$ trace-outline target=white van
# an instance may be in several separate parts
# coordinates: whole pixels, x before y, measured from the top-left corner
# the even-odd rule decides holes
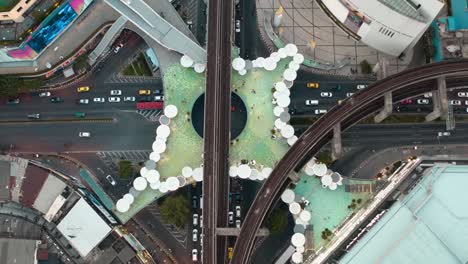
[[[317,115],[324,114],[328,113],[327,112],[327,110],[325,109],[317,109],[313,112]]]
[[[305,105],[309,106],[313,105],[317,105],[319,104],[319,100],[306,100],[305,103]]]
[[[369,85],[362,84],[358,84],[360,85],[357,85],[357,89],[360,90],[365,88]]]

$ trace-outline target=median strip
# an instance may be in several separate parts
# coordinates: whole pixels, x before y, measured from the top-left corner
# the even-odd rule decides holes
[[[54,119],[32,120],[0,120],[0,125],[5,124],[38,124],[57,123],[110,123],[114,121],[114,119],[112,118],[103,118],[81,119],[72,119],[68,118],[66,119]]]

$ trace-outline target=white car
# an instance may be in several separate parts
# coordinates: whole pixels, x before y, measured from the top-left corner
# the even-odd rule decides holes
[[[89,104],[89,99],[80,99],[79,102],[79,104]]]
[[[365,88],[369,85],[361,84],[359,85],[357,85],[357,89],[360,90]]]
[[[115,186],[116,184],[115,180],[113,179],[111,175],[107,175],[106,178],[111,185]]]
[[[198,253],[197,249],[193,249],[192,252],[192,261],[198,261]]]
[[[110,102],[120,102],[120,97],[109,97],[108,100]]]
[[[236,221],[236,228],[241,228],[241,221],[242,220],[238,219]]]
[[[39,97],[48,97],[52,94],[49,92],[41,92],[39,95]]]
[[[327,110],[326,109],[317,109],[313,112],[317,115],[323,114],[327,113]]]
[[[429,104],[429,100],[427,99],[418,99],[417,102],[417,104],[425,105]]]
[[[240,20],[236,20],[235,25],[235,32],[240,32]]]
[[[200,215],[200,219],[199,220],[200,224],[200,228],[203,228],[203,215]]]
[[[193,229],[193,235],[192,239],[195,243],[198,239],[198,230],[197,229]]]
[[[79,132],[79,137],[84,138],[90,138],[91,137],[91,133],[89,132]]]
[[[239,205],[235,207],[236,215],[237,218],[240,218],[241,216],[241,205],[240,207]]]
[[[193,226],[197,226],[198,224],[198,214],[193,214]]]
[[[157,95],[155,96],[154,97],[154,101],[164,101],[164,95]]]
[[[465,105],[468,105],[468,100],[465,100]]]
[[[233,224],[234,222],[234,215],[232,211],[229,211],[228,214],[228,218],[229,224]]]
[[[451,134],[452,133],[447,131],[445,132],[438,132],[438,137],[446,136],[450,136]]]
[[[462,104],[460,100],[450,100],[450,105],[457,105],[457,106]]]
[[[121,43],[117,44],[117,45],[115,49],[114,48],[114,53],[118,53],[119,51],[123,46],[123,45],[124,44]]]
[[[458,94],[458,97],[468,97],[468,92],[458,92],[457,96]]]
[[[105,98],[93,98],[93,102],[98,103],[104,103],[105,102]]]
[[[122,91],[120,90],[111,90],[110,93],[110,95],[121,95],[122,93]]]
[[[332,97],[332,93],[330,92],[321,92],[320,95],[322,97]]]
[[[317,100],[306,100],[305,103],[305,105],[309,106],[312,105],[318,105],[319,103],[319,101]]]
[[[353,96],[354,93],[346,93],[346,96],[349,97]]]
[[[429,93],[425,93],[423,96],[426,98],[431,98],[432,96],[432,92],[427,92]]]
[[[134,102],[135,101],[135,97],[124,97],[123,100],[125,102]]]

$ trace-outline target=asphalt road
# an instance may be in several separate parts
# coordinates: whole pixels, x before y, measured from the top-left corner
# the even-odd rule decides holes
[[[231,263],[247,263],[251,255],[256,233],[259,228],[269,209],[288,182],[288,174],[295,169],[299,169],[310,156],[316,153],[320,149],[329,141],[331,132],[336,123],[342,123],[343,130],[358,121],[361,116],[370,111],[375,111],[372,106],[377,104],[382,103],[381,97],[386,93],[390,91],[404,92],[409,89],[402,87],[407,87],[412,84],[436,78],[438,76],[458,73],[462,73],[468,70],[468,60],[454,60],[424,66],[417,68],[408,70],[377,82],[348,99],[347,99],[340,105],[333,108],[304,133],[280,161],[275,168],[260,190],[252,206],[242,227],[240,235],[243,239],[238,241],[236,245]],[[409,96],[430,91],[434,87],[430,86],[423,87],[408,92],[406,95]]]

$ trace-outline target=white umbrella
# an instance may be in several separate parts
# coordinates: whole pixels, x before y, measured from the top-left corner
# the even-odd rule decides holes
[[[148,173],[147,178],[146,176],[147,181],[151,184],[152,183],[158,182],[160,179],[160,173],[156,170],[150,170]]]
[[[314,174],[320,177],[321,177],[326,174],[327,170],[327,166],[325,164],[321,163],[320,164],[316,164],[313,168],[314,172]]]
[[[276,91],[273,93],[273,96],[276,100],[281,94],[277,91]]]
[[[133,182],[133,187],[138,191],[142,191],[146,188],[148,183],[146,179],[143,177],[137,177]]]
[[[205,64],[196,63],[194,66],[194,68],[195,72],[200,73],[204,72],[206,67]]]
[[[261,57],[258,57],[256,60],[257,67],[264,67],[265,63],[265,58]]]
[[[295,195],[294,191],[290,189],[286,189],[281,196],[281,199],[284,203],[291,204],[293,201],[294,203]]]
[[[161,115],[159,118],[159,120],[160,124],[165,125],[169,125],[170,123],[170,118],[165,115]]]
[[[281,59],[282,57],[282,59],[287,57],[286,50],[284,48],[280,48],[278,51],[278,54]]]
[[[302,218],[300,219],[306,222],[310,221],[311,217],[311,213],[309,211],[305,210],[304,210],[300,213],[299,217]]]
[[[293,253],[293,254],[291,258],[294,263],[302,263],[303,261],[303,254],[299,253],[300,252],[297,252]]]
[[[295,223],[299,225],[303,225],[305,228],[308,224],[308,222],[304,222],[302,219],[298,218],[296,218],[295,221]]]
[[[180,60],[180,62],[183,67],[187,68],[192,66],[194,62],[189,56],[185,55],[183,55]]]
[[[300,203],[294,202],[293,202],[289,204],[289,209],[290,213],[295,214],[299,214],[301,210],[301,208],[299,204]]]
[[[251,173],[251,169],[248,165],[244,164],[243,164],[239,166],[237,171],[238,175],[240,178],[245,179],[249,178],[249,177]]]
[[[294,135],[294,136],[291,137],[287,139],[287,142],[289,146],[291,146],[295,144],[297,142],[298,138],[298,137]]]
[[[264,66],[265,70],[269,71],[273,71],[277,66],[277,64],[274,58],[268,57],[270,58],[266,58],[264,62]]]
[[[286,139],[291,137],[294,136],[294,128],[290,125],[286,125],[282,128],[281,129],[281,134],[285,139],[286,137]]]
[[[295,82],[291,81],[283,80],[283,81],[286,85],[286,86],[288,89],[292,87],[294,83]]]
[[[134,201],[134,196],[132,194],[128,193],[124,195],[123,198],[124,199],[130,204],[132,204]]]
[[[193,173],[192,177],[193,177],[195,181],[200,182],[203,180],[203,168],[198,167],[193,170]]]
[[[233,68],[234,69],[238,71],[239,71],[245,68],[246,62],[245,64],[245,60],[239,57],[235,58],[232,62],[232,66]]]
[[[304,253],[305,249],[303,246],[299,246],[301,247],[296,247],[296,252],[298,253],[302,253],[300,254]]]
[[[269,177],[272,171],[272,168],[266,167],[262,169],[263,178],[265,178],[265,179]]]
[[[187,181],[183,176],[178,176],[176,177],[179,183],[179,187],[181,187],[186,186],[184,185],[188,182]]]
[[[298,53],[293,56],[293,61],[297,64],[302,64],[304,61],[304,56],[302,54]]]
[[[337,188],[337,183],[332,182],[329,186],[328,186],[330,190],[336,190]]]
[[[284,90],[280,92],[280,96],[288,96],[289,97],[291,92],[289,91],[291,90],[287,89],[285,90]]]
[[[160,154],[155,152],[151,152],[149,156],[150,159],[156,162],[158,162],[160,159]]]
[[[284,47],[286,51],[287,56],[294,56],[298,51],[297,46],[294,44],[290,43],[288,44]]]
[[[284,112],[284,108],[279,106],[275,106],[273,110],[274,115],[278,117],[279,117],[282,112]]]
[[[282,107],[286,107],[289,106],[290,102],[290,98],[288,96],[281,94],[280,95],[277,100],[277,102],[278,106]]]
[[[292,236],[291,240],[292,244],[296,247],[303,246],[305,243],[305,238],[304,234],[300,233],[296,233]]]
[[[244,75],[248,72],[244,69],[243,69],[238,71],[239,75],[243,76]]]
[[[283,82],[279,82],[275,83],[275,89],[280,92],[286,90],[287,90],[286,84]]]
[[[174,105],[167,105],[164,110],[164,115],[168,117],[169,118],[173,118],[178,114],[178,110],[176,106]]]
[[[286,80],[290,81],[294,81],[297,77],[297,75],[296,71],[293,70],[288,68],[288,69],[285,70],[283,74],[283,78]]]
[[[154,140],[152,147],[154,152],[159,153],[163,153],[166,149],[166,143],[162,141],[158,140],[156,140],[155,142]]]
[[[287,111],[285,111],[281,113],[279,117],[281,121],[285,122],[286,124],[289,121],[291,116],[290,115]]]
[[[321,183],[326,186],[328,186],[332,183],[332,179],[331,176],[327,175],[323,176],[321,179]]]
[[[278,53],[276,52],[274,52],[270,54],[270,58],[273,58],[276,63],[280,61],[281,58],[280,57]]]
[[[314,156],[312,159],[307,162],[306,166],[312,168],[315,166],[316,162],[316,158]]]
[[[126,199],[122,198],[117,201],[116,206],[117,211],[122,212],[120,213],[124,213],[128,211],[130,207],[130,204]]]
[[[146,167],[142,167],[140,170],[140,175],[143,177],[147,177],[149,171]]]
[[[161,182],[159,181],[155,181],[157,182],[150,183],[150,188],[154,190],[156,190],[160,188]]]
[[[315,175],[314,172],[313,168],[307,167],[306,165],[304,172],[305,170],[305,173],[309,176],[313,176]]]
[[[236,166],[231,166],[229,169],[229,176],[234,177],[236,177],[238,173],[238,167]]]
[[[192,168],[187,166],[185,166],[182,170],[182,175],[186,178],[188,178],[192,176],[193,172]]]
[[[170,177],[166,180],[166,184],[169,191],[173,191],[177,190],[179,186],[179,182],[177,178],[178,177]]]
[[[159,191],[162,193],[164,193],[168,192],[168,190],[166,182],[161,182],[159,187]]]
[[[251,169],[251,172],[249,176],[249,179],[253,180],[257,180],[258,178],[259,173],[258,170],[254,169]]]
[[[301,66],[297,63],[293,61],[291,61],[288,65],[289,69],[291,69],[295,71],[298,71],[300,67]]]
[[[285,125],[286,127],[286,123],[285,123],[278,118],[275,120],[275,127],[278,129],[282,129]]]
[[[158,127],[156,131],[157,136],[163,138],[167,138],[170,134],[170,128],[166,125],[162,125],[158,126]]]

